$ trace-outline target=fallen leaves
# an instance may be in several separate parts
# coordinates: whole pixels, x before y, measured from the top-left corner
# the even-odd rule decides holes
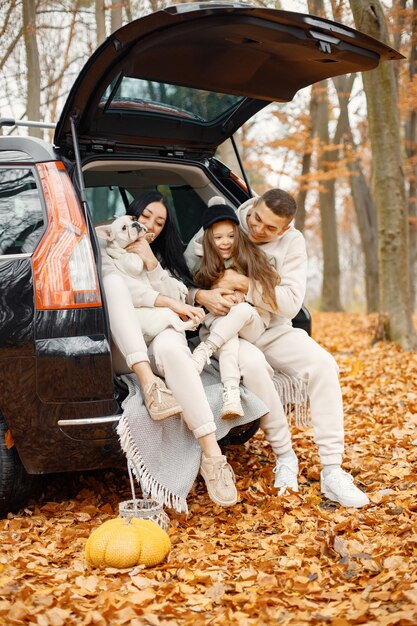
[[[223,509],[211,503],[200,478],[189,498],[190,512],[188,516],[170,511],[172,550],[166,563],[154,568],[90,570],[83,559],[85,543],[92,530],[111,517],[117,517],[119,501],[130,497],[127,472],[119,471],[55,477],[40,501],[0,522],[1,541],[0,564],[0,624],[48,626],[179,626],[222,625],[256,626],[270,624],[302,626],[308,624],[387,626],[414,626],[417,622],[417,355],[404,353],[394,344],[371,343],[377,317],[354,314],[318,314],[313,317],[314,338],[333,353],[339,365],[346,412],[346,452],[344,465],[370,495],[371,504],[363,510],[344,509],[322,499],[319,487],[320,466],[310,430],[293,430],[294,445],[300,461],[300,493],[278,498],[273,487],[273,456],[261,433],[240,448],[226,451],[236,473],[241,500],[233,509]]]

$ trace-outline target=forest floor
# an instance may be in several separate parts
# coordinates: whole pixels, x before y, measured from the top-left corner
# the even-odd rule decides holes
[[[167,561],[158,567],[125,570],[88,568],[84,559],[84,546],[92,530],[108,519],[117,516],[119,501],[131,498],[127,472],[117,471],[55,477],[39,500],[0,523],[0,625],[32,624],[40,626],[107,625],[149,626],[206,625],[295,625],[314,624],[384,626],[417,625],[417,356],[389,343],[371,343],[377,318],[360,314],[320,314],[313,315],[313,337],[334,355],[339,365],[345,405],[346,451],[344,466],[356,476],[356,481],[369,495],[371,503],[361,510],[343,508],[322,499],[318,483],[320,468],[311,431],[293,429],[294,445],[300,461],[300,493],[278,498],[273,487],[273,454],[260,433],[242,447],[229,449],[227,455],[236,473],[240,499],[235,507],[225,510],[211,503],[200,477],[188,499],[190,511],[188,515],[170,512],[172,549]]]

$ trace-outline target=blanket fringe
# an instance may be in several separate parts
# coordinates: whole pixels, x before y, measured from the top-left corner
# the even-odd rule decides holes
[[[283,372],[277,372],[274,377],[274,383],[288,418],[293,412],[294,418],[294,423],[297,428],[308,427],[311,423],[308,410],[308,402],[307,385],[303,380],[289,375]]]
[[[148,495],[159,503],[178,512],[188,513],[188,507],[185,499],[182,498],[163,486],[150,474],[145,465],[142,457],[130,433],[130,429],[128,425],[128,421],[124,414],[120,418],[117,428],[117,432],[122,450],[123,450],[128,460],[132,460],[131,467],[141,489],[144,497]]]

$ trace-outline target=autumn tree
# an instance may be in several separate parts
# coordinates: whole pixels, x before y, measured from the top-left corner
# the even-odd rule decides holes
[[[380,310],[387,318],[386,330],[388,337],[397,342],[405,349],[409,350],[417,346],[417,337],[413,326],[410,296],[408,247],[409,243],[405,181],[402,165],[400,132],[394,64],[389,62],[382,62],[377,69],[362,74],[366,97],[370,137],[372,148],[373,184],[378,220],[380,295]],[[350,0],[356,26],[361,31],[389,45],[388,30],[384,14],[379,0]]]

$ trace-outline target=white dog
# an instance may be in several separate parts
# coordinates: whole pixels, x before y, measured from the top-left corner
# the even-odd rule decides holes
[[[147,229],[131,216],[126,215],[117,218],[110,224],[106,248],[108,255],[112,258],[114,265],[124,278],[128,276],[144,283],[150,285],[142,260],[138,254],[126,251],[127,246],[147,234]],[[175,312],[166,307],[137,307],[135,309],[144,338],[147,343],[166,328],[171,327],[178,331],[192,330],[197,327],[196,323],[192,320],[183,321]],[[179,282],[180,288],[186,296],[187,288]]]

